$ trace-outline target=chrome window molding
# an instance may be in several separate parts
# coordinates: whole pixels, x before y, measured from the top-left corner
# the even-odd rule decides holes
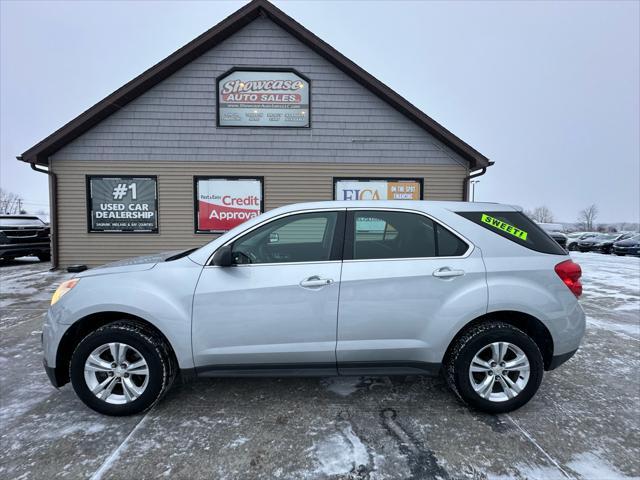
[[[464,259],[471,255],[475,248],[474,244],[457,231],[445,223],[424,211],[405,208],[383,207],[349,207],[335,208],[325,207],[327,208],[309,209],[288,212],[269,218],[238,234],[227,241],[211,253],[204,267],[217,267],[212,265],[213,257],[218,249],[228,245],[232,243],[241,237],[262,226],[272,221],[290,216],[307,213],[328,212],[355,211],[389,211],[419,214],[444,227],[465,243],[468,247],[464,254],[459,256],[408,257],[394,258],[358,259],[323,261],[295,262],[280,262],[249,264],[242,264],[234,265],[234,267],[262,266],[302,264],[335,263],[340,262],[349,263],[360,262],[383,261],[429,260]]]

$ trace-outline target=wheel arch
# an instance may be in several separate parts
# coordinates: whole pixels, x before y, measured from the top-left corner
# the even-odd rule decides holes
[[[130,321],[144,327],[160,336],[166,344],[175,365],[178,365],[177,357],[174,348],[166,335],[155,325],[149,321],[136,315],[129,313],[114,311],[106,311],[93,313],[81,318],[75,322],[66,330],[59,343],[56,354],[55,374],[58,386],[62,386],[70,381],[69,374],[69,367],[72,355],[75,348],[82,339],[90,333],[103,326],[118,321]]]
[[[468,330],[480,324],[492,321],[500,321],[511,325],[521,330],[531,337],[539,348],[543,358],[545,370],[548,370],[552,361],[554,350],[553,339],[549,330],[539,319],[529,314],[523,312],[510,310],[506,310],[487,313],[474,319],[463,326],[454,336],[450,342],[445,353],[444,359],[446,360],[457,340]]]

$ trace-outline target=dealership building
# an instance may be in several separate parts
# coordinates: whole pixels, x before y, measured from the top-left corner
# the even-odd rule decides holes
[[[49,176],[53,266],[63,268],[73,264],[93,266],[126,257],[199,246],[241,222],[264,211],[295,202],[341,199],[390,199],[467,200],[470,178],[483,174],[492,162],[266,0],[254,0],[72,120],[17,158]]]

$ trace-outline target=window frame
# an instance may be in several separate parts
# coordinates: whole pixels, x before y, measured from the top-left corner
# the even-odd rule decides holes
[[[212,252],[204,267],[224,268],[247,267],[255,267],[279,265],[294,265],[342,262],[342,256],[344,245],[346,218],[346,209],[342,208],[324,208],[320,209],[312,209],[289,212],[273,217],[267,219],[241,232],[221,245]],[[249,233],[270,223],[286,217],[312,213],[322,213],[324,212],[330,213],[333,212],[337,213],[337,217],[331,244],[330,257],[328,260],[324,260],[297,262],[278,262],[266,263],[244,264],[235,264],[230,267],[220,267],[213,264],[213,258],[215,254],[220,248],[231,245]]]
[[[355,207],[347,209],[342,256],[343,262],[361,262],[384,261],[393,261],[447,259],[458,259],[467,258],[475,248],[473,243],[457,231],[441,221],[423,211],[403,208],[381,207]],[[391,258],[357,259],[353,259],[353,250],[355,238],[355,213],[360,211],[371,212],[378,211],[417,214],[425,217],[432,221],[434,225],[434,238],[437,234],[437,228],[443,228],[447,230],[467,245],[467,249],[462,255],[454,256],[411,257]]]

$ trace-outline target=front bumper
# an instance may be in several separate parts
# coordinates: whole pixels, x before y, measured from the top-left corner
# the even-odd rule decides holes
[[[0,244],[0,258],[6,255],[10,255],[16,257],[36,254],[49,253],[50,251],[50,242],[42,242],[40,243],[27,243],[19,244],[21,243],[12,244],[10,243]]]
[[[56,368],[48,366],[46,359],[43,359],[43,365],[46,373],[52,385],[56,388],[58,388],[62,386],[62,382],[58,379],[57,375]]]
[[[552,358],[547,370],[553,370],[572,358],[577,351],[577,349],[560,355],[554,355]]]
[[[614,253],[618,254],[633,255],[640,255],[640,247],[618,247],[614,246],[613,249]]]

